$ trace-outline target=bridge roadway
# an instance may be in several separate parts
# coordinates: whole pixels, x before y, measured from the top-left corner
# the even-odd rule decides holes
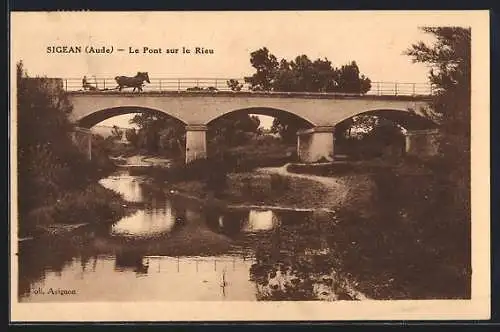
[[[277,117],[284,116],[294,117],[302,119],[309,129],[299,132],[297,148],[300,159],[305,162],[312,162],[322,159],[333,160],[334,146],[334,129],[337,124],[358,114],[371,114],[385,117],[401,125],[407,130],[407,153],[436,153],[435,145],[436,127],[434,123],[419,115],[421,108],[428,108],[429,96],[388,96],[324,93],[251,92],[161,91],[133,93],[112,91],[67,91],[69,98],[73,105],[72,120],[83,128],[89,128],[106,119],[118,115],[141,112],[153,112],[166,114],[182,122],[186,127],[186,162],[206,157],[206,128],[219,119],[236,113],[259,114]]]

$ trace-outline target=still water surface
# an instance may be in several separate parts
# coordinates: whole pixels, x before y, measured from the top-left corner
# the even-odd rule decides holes
[[[326,235],[322,229],[302,228],[313,217],[312,212],[279,211],[250,209],[227,210],[201,208],[198,203],[166,194],[157,188],[145,185],[146,177],[129,175],[127,171],[121,171],[101,180],[101,184],[122,194],[127,201],[145,204],[143,208],[113,224],[88,227],[72,236],[49,240],[40,239],[21,243],[19,255],[20,263],[19,298],[25,302],[58,301],[88,301],[244,301],[288,299],[313,300],[363,299],[363,295],[356,291],[347,279],[339,279],[332,265],[311,263],[329,255],[332,249],[323,240]],[[300,263],[294,257],[303,257]]]

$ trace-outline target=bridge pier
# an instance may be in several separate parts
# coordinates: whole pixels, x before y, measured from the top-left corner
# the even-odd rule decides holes
[[[308,163],[316,162],[323,159],[327,161],[333,161],[334,151],[334,143],[335,139],[334,134],[334,126],[319,126],[305,130],[301,130],[297,132],[297,154],[300,161]]]
[[[439,133],[439,129],[431,129],[427,130],[408,130],[405,135],[405,151],[407,155],[410,155],[422,157],[429,157],[434,156],[438,154],[439,144],[438,137]]]
[[[75,127],[75,129],[72,133],[71,137],[74,144],[84,152],[89,160],[93,159],[92,158],[92,132],[88,129],[79,127]]]
[[[185,155],[186,164],[198,159],[207,159],[207,144],[206,140],[207,126],[205,125],[186,125],[186,150]]]

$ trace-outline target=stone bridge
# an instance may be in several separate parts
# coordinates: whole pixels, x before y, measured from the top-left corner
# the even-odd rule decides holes
[[[389,119],[406,129],[406,153],[427,154],[436,154],[434,140],[437,128],[434,123],[419,115],[421,109],[427,107],[429,98],[425,96],[390,96],[316,93],[248,92],[198,92],[176,91],[150,92],[133,93],[112,91],[68,91],[68,96],[73,105],[72,119],[80,128],[90,128],[100,122],[114,116],[131,113],[144,112],[162,113],[181,121],[186,127],[186,162],[207,156],[206,132],[208,127],[219,119],[238,113],[257,114],[279,117],[287,116],[302,119],[309,129],[298,132],[298,142],[297,147],[299,159],[305,162],[314,162],[321,159],[333,160],[334,150],[334,129],[337,124],[356,115],[363,114],[378,115]]]

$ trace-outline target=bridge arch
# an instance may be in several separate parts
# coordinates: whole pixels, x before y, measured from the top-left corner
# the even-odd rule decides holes
[[[403,153],[427,157],[438,153],[438,146],[439,124],[422,115],[407,109],[401,109],[377,108],[363,111],[351,116],[347,117],[335,124],[335,131],[334,140],[342,138],[338,135],[347,128],[347,121],[357,116],[367,115],[372,116],[377,116],[393,123],[404,129],[401,133],[401,140],[397,139],[393,142],[400,148],[403,148]],[[339,144],[339,149],[342,147]],[[404,144],[401,146],[398,144]]]
[[[336,125],[337,125],[356,116],[367,115],[378,116],[394,122],[409,131],[422,130],[429,130],[436,129],[440,126],[437,123],[415,112],[409,111],[408,109],[386,108],[376,108],[362,111],[354,115],[346,117],[337,122]]]
[[[270,107],[262,107],[254,107],[242,108],[234,109],[229,111],[211,118],[207,123],[208,127],[213,124],[219,120],[224,118],[228,118],[234,115],[241,114],[253,114],[270,116],[276,118],[291,118],[300,119],[306,127],[312,127],[316,125],[313,121],[303,116],[287,110]]]
[[[88,129],[101,122],[112,117],[126,114],[141,113],[148,112],[164,116],[167,116],[176,120],[185,125],[186,125],[186,122],[168,113],[163,110],[140,106],[121,106],[115,107],[107,108],[95,111],[88,114],[76,121],[78,127],[84,128]]]

